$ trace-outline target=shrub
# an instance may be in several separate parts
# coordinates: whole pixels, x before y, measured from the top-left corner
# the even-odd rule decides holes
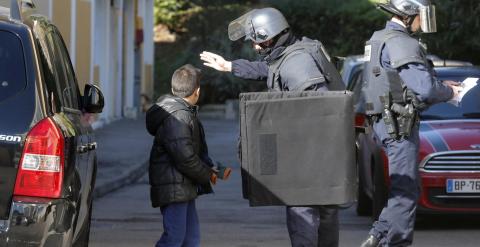
[[[437,5],[437,18],[438,32],[434,34],[428,34],[423,37],[429,48],[429,52],[440,56],[446,58],[469,61],[475,64],[480,64],[480,33],[477,31],[480,30],[480,4],[478,0],[438,0],[433,2]]]
[[[207,103],[224,102],[226,99],[237,98],[240,92],[261,90],[266,87],[264,82],[255,82],[238,79],[227,73],[222,73],[206,67],[202,63],[199,58],[199,54],[204,50],[217,53],[229,60],[241,57],[244,58],[255,59],[255,55],[252,49],[241,42],[231,42],[228,38],[227,31],[228,23],[232,20],[246,12],[252,7],[248,4],[242,4],[229,3],[229,1],[209,1],[208,5],[203,5],[202,0],[195,3],[201,9],[184,22],[182,29],[189,31],[181,34],[178,41],[174,44],[157,44],[156,59],[155,84],[155,97],[170,91],[170,77],[175,69],[186,63],[190,63],[202,69],[203,74],[202,83],[202,92],[201,103]]]
[[[376,9],[374,3],[381,0],[273,0],[253,1],[231,0],[156,0],[156,20],[169,26],[170,29],[180,33],[180,39],[174,44],[159,44],[156,54],[156,95],[169,92],[170,76],[176,68],[186,63],[191,63],[203,69],[202,99],[203,103],[221,102],[229,98],[236,98],[240,92],[265,90],[265,82],[254,82],[242,80],[225,73],[218,72],[203,66],[198,55],[204,50],[215,52],[229,60],[237,58],[256,59],[254,52],[244,41],[231,42],[227,36],[228,23],[253,8],[271,6],[277,8],[284,14],[295,33],[322,41],[332,56],[345,56],[363,53],[365,41],[369,39],[373,31],[382,29],[389,16],[383,12]],[[480,27],[480,5],[477,0],[433,0],[437,7],[438,33],[434,34],[422,35],[429,48],[429,53],[447,58],[470,61],[476,64],[480,64],[480,35],[477,31]]]
[[[300,36],[305,36],[322,41],[331,55],[338,56],[345,56],[355,54],[363,54],[365,41],[368,40],[374,30],[382,27],[385,22],[385,15],[383,12],[376,10],[375,6],[368,0],[345,0],[341,1],[333,0],[305,0],[301,1],[283,0],[270,0],[265,1],[267,4],[277,8],[285,15],[294,32]]]

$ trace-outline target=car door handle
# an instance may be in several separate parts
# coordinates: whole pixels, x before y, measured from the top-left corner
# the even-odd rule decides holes
[[[81,145],[77,147],[77,152],[80,153],[84,153],[88,152],[88,146],[86,145]]]
[[[87,144],[88,150],[95,150],[97,147],[97,143],[96,142],[92,142],[92,143]]]

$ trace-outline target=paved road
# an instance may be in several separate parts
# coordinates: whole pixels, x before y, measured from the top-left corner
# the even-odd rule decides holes
[[[274,247],[290,246],[285,225],[285,213],[283,207],[266,207],[250,208],[247,201],[241,198],[241,184],[238,165],[236,161],[236,137],[238,130],[236,121],[223,121],[204,120],[210,149],[212,156],[218,160],[234,166],[234,174],[229,181],[217,184],[214,195],[201,196],[197,201],[197,207],[201,222],[202,246],[213,247]],[[122,189],[95,200],[91,237],[91,247],[106,247],[113,246],[117,247],[154,246],[162,231],[161,215],[159,211],[150,207],[147,177],[143,176],[139,181]],[[467,247],[480,246],[479,240],[480,232],[480,217],[436,217],[426,218],[422,217],[417,223],[414,246],[429,247],[447,247],[458,246]],[[341,220],[340,246],[344,247],[356,246],[367,234],[370,224],[369,218],[356,216],[353,208],[341,211]]]

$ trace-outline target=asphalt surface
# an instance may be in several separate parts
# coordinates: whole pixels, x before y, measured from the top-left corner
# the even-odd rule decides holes
[[[99,175],[97,183],[104,192],[96,195],[104,195],[94,200],[90,246],[99,247],[120,246],[153,246],[162,233],[162,218],[158,209],[154,209],[150,205],[148,179],[145,172],[145,163],[147,159],[152,139],[144,130],[143,119],[134,120],[120,120],[97,132],[99,143]],[[242,198],[240,172],[236,154],[238,127],[238,120],[203,119],[210,151],[213,158],[233,167],[232,177],[227,181],[220,181],[214,188],[216,194],[203,196],[197,198],[197,208],[201,224],[202,246],[215,247],[272,247],[290,246],[285,221],[285,207],[249,207],[248,202]],[[471,215],[463,216],[436,215],[419,217],[416,227],[414,245],[424,247],[480,246],[478,238],[480,234],[480,217]],[[368,232],[371,224],[369,217],[356,217],[354,207],[340,211],[340,247],[358,246]],[[123,188],[113,191],[112,184]]]
[[[96,152],[98,158],[96,183],[94,193],[94,198],[98,198],[137,180],[146,172],[148,158],[152,140],[145,128],[145,123],[144,116],[137,119],[121,119],[104,126],[95,132],[98,147]]]

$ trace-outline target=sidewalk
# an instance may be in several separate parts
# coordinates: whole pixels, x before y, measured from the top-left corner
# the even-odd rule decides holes
[[[97,155],[98,162],[97,167],[97,173],[95,189],[93,194],[94,198],[98,198],[123,186],[133,182],[145,174],[151,146],[153,139],[146,131],[145,126],[145,119],[143,115],[135,119],[121,119],[104,126],[95,131],[96,139],[98,144]]]

